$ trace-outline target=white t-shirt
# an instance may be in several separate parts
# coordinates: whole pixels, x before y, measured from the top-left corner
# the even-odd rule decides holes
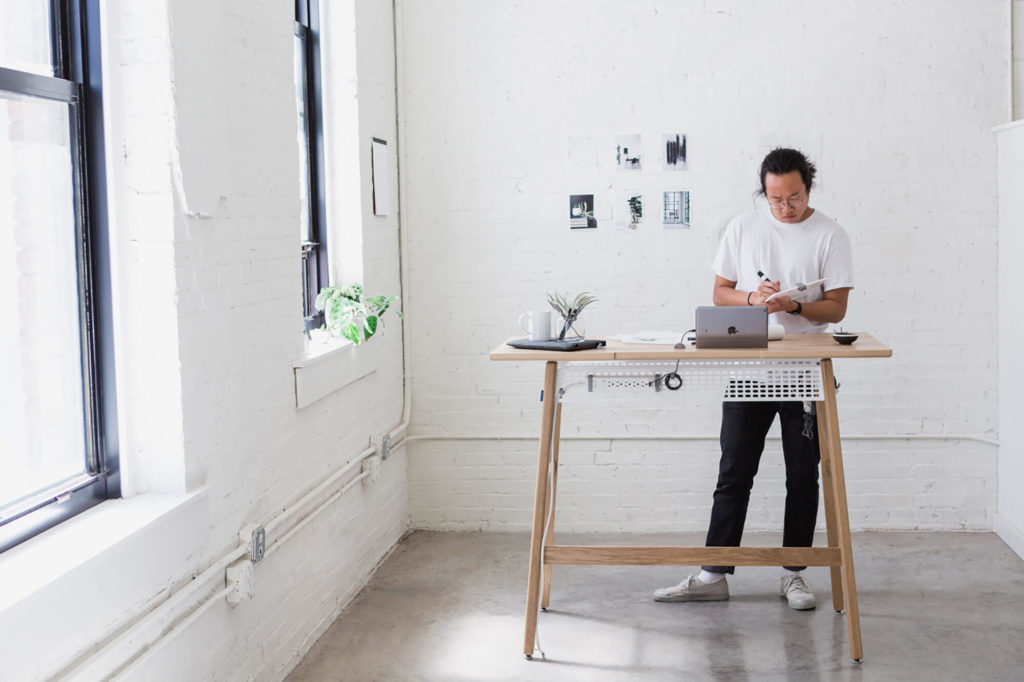
[[[761,280],[756,272],[761,271],[772,281],[779,281],[782,289],[790,288],[801,282],[808,282],[824,278],[824,283],[801,292],[791,299],[805,303],[823,300],[825,291],[854,286],[852,251],[848,235],[840,225],[817,209],[801,223],[784,223],[775,219],[766,203],[755,209],[734,218],[726,229],[713,264],[715,272],[725,279],[737,282],[736,289],[742,291],[756,291]],[[771,314],[768,322],[782,325],[787,333],[824,332],[828,324],[816,324],[804,317],[783,312]]]

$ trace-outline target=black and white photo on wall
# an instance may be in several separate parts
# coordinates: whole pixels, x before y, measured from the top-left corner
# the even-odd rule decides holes
[[[670,133],[662,135],[662,170],[688,170],[687,143],[687,135],[680,133]]]
[[[593,194],[576,194],[569,197],[569,223],[571,229],[576,229],[597,228],[597,221],[594,211],[595,207]]]
[[[613,211],[616,230],[637,231],[643,221],[644,213],[643,197],[640,191],[619,191],[616,195],[616,201]]]
[[[690,190],[685,190],[663,191],[662,222],[664,229],[689,229],[691,225],[690,216]]]
[[[642,139],[640,134],[633,135],[618,135],[616,139],[615,156],[617,169],[621,170],[638,171],[642,170]]]

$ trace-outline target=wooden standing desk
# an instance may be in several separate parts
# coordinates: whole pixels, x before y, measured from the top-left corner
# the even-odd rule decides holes
[[[523,652],[530,659],[535,649],[538,606],[548,607],[552,564],[651,565],[830,566],[833,609],[846,614],[852,659],[859,662],[863,656],[843,464],[842,460],[832,358],[890,357],[892,350],[865,333],[852,345],[838,345],[829,334],[789,335],[763,349],[676,349],[669,345],[627,344],[610,340],[605,348],[573,352],[558,352],[515,349],[503,344],[489,354],[492,361],[545,362],[542,415],[531,542]],[[558,390],[559,364],[592,362],[613,365],[639,361],[673,361],[696,367],[706,364],[728,374],[730,364],[738,370],[751,365],[762,371],[783,371],[787,361],[805,361],[803,366],[820,367],[820,383],[816,390],[821,472],[828,546],[807,548],[777,547],[672,547],[562,546],[553,544],[554,511],[562,398]],[[801,398],[763,397],[764,401]],[[549,515],[547,534],[543,524]]]

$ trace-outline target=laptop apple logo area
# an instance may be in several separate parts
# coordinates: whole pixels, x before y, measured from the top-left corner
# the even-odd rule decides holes
[[[704,306],[696,308],[697,348],[768,348],[768,317],[767,308],[762,306]]]

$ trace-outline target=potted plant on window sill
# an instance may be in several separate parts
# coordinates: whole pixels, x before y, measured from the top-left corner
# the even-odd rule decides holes
[[[358,345],[371,338],[383,324],[382,316],[398,300],[398,296],[376,296],[363,298],[363,288],[359,283],[342,287],[328,286],[322,288],[316,297],[315,304],[316,309],[324,312],[324,328],[332,337],[342,337]],[[405,318],[401,311],[395,310],[395,314],[401,319]]]

